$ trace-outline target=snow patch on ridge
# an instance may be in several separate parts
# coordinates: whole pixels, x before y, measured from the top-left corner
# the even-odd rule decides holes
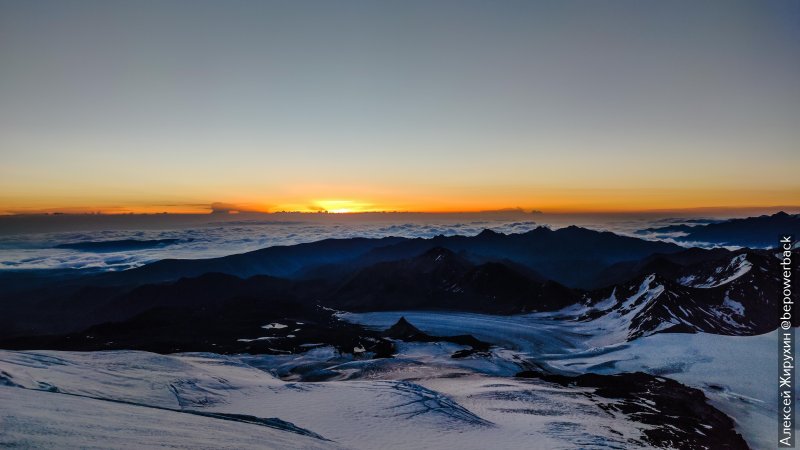
[[[727,284],[737,279],[746,274],[752,269],[753,265],[747,259],[747,255],[743,253],[731,259],[726,267],[719,267],[715,268],[714,273],[718,275],[726,274],[722,278],[711,275],[706,278],[703,282],[697,282],[695,276],[689,276],[681,278],[678,282],[686,286],[698,288],[712,288]]]
[[[656,275],[650,274],[642,281],[636,293],[623,301],[621,305],[609,311],[602,316],[586,323],[587,329],[592,328],[596,330],[588,341],[594,346],[602,347],[627,341],[633,332],[631,325],[635,318],[648,309],[653,307],[655,300],[665,292],[665,286],[655,283]],[[668,322],[667,327],[673,325]]]

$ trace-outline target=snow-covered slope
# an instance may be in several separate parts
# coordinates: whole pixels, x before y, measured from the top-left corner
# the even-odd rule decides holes
[[[695,269],[692,274],[686,275],[680,278],[678,282],[684,286],[700,288],[712,288],[727,284],[737,279],[746,274],[753,268],[753,264],[747,259],[747,253],[742,253],[730,259],[727,265],[716,265],[706,270]]]
[[[632,410],[653,409],[644,401],[595,395],[595,387],[567,386],[543,380],[514,378],[506,374],[523,366],[499,352],[488,358],[473,358],[455,362],[447,353],[458,345],[429,343],[404,345],[397,359],[341,361],[327,349],[315,350],[304,361],[310,365],[327,363],[329,371],[341,373],[343,379],[324,382],[282,381],[267,372],[281,369],[288,361],[276,356],[229,357],[211,354],[161,356],[144,352],[0,352],[0,416],[5,421],[0,441],[5,445],[73,447],[142,447],[170,445],[204,448],[217,447],[250,448],[260,439],[277,448],[417,448],[506,449],[609,448],[650,448],[658,433],[686,433],[642,421]],[[293,362],[298,374],[308,368],[300,361]]]
[[[211,354],[163,356],[150,353],[121,351],[84,353],[62,352],[0,352],[0,361],[4,389],[28,389],[49,392],[56,401],[63,395],[79,396],[111,402],[123,402],[174,411],[181,420],[184,415],[177,411],[194,411],[252,416],[261,419],[278,418],[300,428],[303,435],[318,435],[350,447],[371,448],[377,443],[399,446],[413,429],[420,433],[428,432],[443,440],[449,436],[471,431],[477,433],[491,426],[488,422],[474,415],[446,397],[415,384],[398,381],[349,381],[299,384],[281,381],[268,373],[248,365],[234,358]],[[376,438],[375,430],[381,430]]]
[[[724,336],[702,333],[690,335],[682,334],[660,334],[638,339],[632,342],[603,349],[571,353],[547,358],[550,365],[567,371],[582,373],[588,372],[606,374],[640,371],[672,378],[690,386],[702,389],[716,407],[735,419],[737,428],[753,448],[772,448],[775,443],[775,419],[778,415],[778,393],[774,384],[769,382],[778,372],[777,348],[778,344],[778,331],[757,336]]]
[[[687,286],[689,278],[681,278],[680,283],[654,273],[602,290],[590,292],[580,304],[574,305],[561,311],[561,319],[569,319],[571,315],[579,322],[585,323],[587,328],[596,328],[602,331],[595,341],[595,345],[601,346],[663,332],[705,332],[727,335],[749,335],[767,332],[777,326],[776,315],[771,313],[776,305],[774,293],[767,292],[775,281],[768,276],[768,270],[762,265],[755,267],[747,259],[746,253],[733,258],[726,267],[718,267],[717,277],[704,277],[702,284]]]
[[[438,334],[468,333],[504,348],[493,348],[489,359],[533,366],[557,372],[614,374],[639,371],[675,379],[685,384],[702,390],[714,405],[736,421],[736,426],[753,448],[768,448],[774,438],[774,421],[777,398],[769,384],[764,382],[777,373],[777,338],[775,332],[756,336],[728,336],[711,334],[659,333],[629,341],[623,332],[609,338],[608,330],[596,327],[594,321],[573,321],[577,307],[573,311],[512,316],[493,316],[476,314],[437,312],[392,312],[342,315],[345,319],[382,328],[403,317],[427,333]],[[661,289],[654,289],[654,279],[635,291],[636,296],[625,296],[623,301],[612,295],[594,306],[608,311],[621,304],[626,305],[631,313],[638,305],[656,299]],[[419,350],[403,349],[417,360]],[[486,372],[486,367],[473,362],[474,369]],[[599,320],[622,320],[624,314]],[[463,365],[469,363],[453,361],[450,365]],[[505,374],[515,369],[507,366]],[[426,355],[436,354],[428,349]],[[499,362],[494,367],[503,367]]]
[[[0,385],[0,447],[23,448],[139,449],[143,448],[240,449],[336,449],[342,447],[334,443],[268,426],[260,425],[248,418],[217,417],[194,414],[184,414],[152,407],[41,391],[32,391]]]

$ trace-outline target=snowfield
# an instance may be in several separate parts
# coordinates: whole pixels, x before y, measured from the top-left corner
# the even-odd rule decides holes
[[[598,350],[549,358],[549,364],[562,370],[607,374],[640,371],[672,378],[684,384],[703,390],[713,405],[735,420],[737,428],[753,448],[769,448],[774,447],[776,421],[779,403],[777,387],[776,375],[778,371],[778,331],[758,336],[725,336],[702,333],[694,334],[657,334],[599,351]]]
[[[513,376],[519,372],[544,368],[562,374],[644,372],[673,379],[703,391],[714,406],[734,419],[737,429],[753,448],[768,448],[774,436],[777,396],[768,381],[776,372],[777,333],[742,338],[704,334],[658,334],[626,342],[622,334],[597,340],[606,331],[589,327],[589,323],[565,319],[564,312],[503,316],[468,313],[418,312],[342,313],[344,319],[380,329],[388,328],[402,316],[428,335],[470,334],[493,345],[489,351],[455,359],[452,355],[469,347],[447,342],[398,342],[395,358],[373,359],[368,352],[342,355],[330,346],[316,345],[301,355],[223,355],[204,353],[165,355],[136,351],[69,352],[61,351],[0,351],[0,446],[107,448],[174,446],[188,448],[422,448],[501,449],[650,448],[643,434],[653,427],[624,412],[622,400],[595,396],[593,388]],[[637,297],[644,299],[653,292],[644,288]],[[633,401],[648,409],[647,401]]]
[[[774,379],[778,371],[777,361],[778,331],[757,336],[725,336],[702,333],[692,334],[656,334],[626,342],[623,335],[609,336],[606,329],[589,327],[595,323],[571,322],[557,319],[561,313],[543,313],[509,316],[498,316],[452,312],[388,312],[340,315],[345,319],[376,328],[384,328],[404,317],[423,331],[436,335],[470,333],[483,340],[506,348],[501,352],[494,348],[493,355],[503,355],[506,360],[529,361],[538,366],[570,373],[586,373],[613,374],[639,371],[672,378],[688,386],[701,389],[715,406],[736,421],[736,428],[753,448],[772,448],[774,444],[778,399],[776,384],[764,381]]]
[[[1,444],[70,447],[125,447],[171,445],[196,448],[209,447],[249,448],[264,442],[277,448],[444,448],[484,449],[489,448],[573,448],[577,441],[587,448],[625,445],[629,448],[647,448],[629,442],[641,438],[642,425],[610,415],[584,394],[585,388],[566,389],[543,381],[487,376],[465,367],[429,364],[426,374],[415,371],[419,364],[409,361],[414,353],[429,354],[425,348],[412,348],[409,354],[388,362],[385,368],[368,367],[370,361],[350,361],[365,365],[360,370],[374,373],[372,378],[318,382],[285,382],[244,362],[257,357],[240,358],[208,354],[164,356],[143,352],[0,352],[3,430]],[[381,380],[373,379],[376,372],[384,372]],[[78,429],[89,432],[75,434]]]
[[[111,447],[125,449],[151,448],[232,449],[336,449],[341,447],[333,443],[283,430],[236,420],[228,420],[193,414],[185,414],[144,406],[47,392],[0,387],[0,447],[106,449]]]

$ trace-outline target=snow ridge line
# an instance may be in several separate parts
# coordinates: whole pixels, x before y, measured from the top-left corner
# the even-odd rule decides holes
[[[202,416],[217,419],[261,426],[294,433],[310,437],[329,442],[335,442],[310,430],[297,426],[290,422],[277,418],[264,418],[248,415],[228,413],[208,412],[185,409],[177,409],[123,400],[112,399],[87,395],[59,391],[54,385],[49,389],[32,389],[17,385],[12,386],[22,389],[90,399],[107,402],[160,410]]]

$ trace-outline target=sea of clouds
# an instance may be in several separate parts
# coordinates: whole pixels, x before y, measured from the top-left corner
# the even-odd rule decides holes
[[[290,245],[332,238],[368,237],[375,238],[390,236],[430,238],[439,235],[475,235],[486,229],[504,233],[523,233],[540,226],[558,228],[575,223],[590,228],[632,235],[639,230],[655,224],[680,223],[682,219],[646,218],[626,218],[622,220],[610,220],[603,218],[588,220],[534,216],[521,217],[489,217],[484,220],[466,220],[459,216],[407,222],[343,220],[327,219],[279,221],[273,220],[232,220],[218,221],[209,217],[206,222],[166,223],[164,227],[156,229],[129,229],[117,226],[100,229],[3,233],[0,229],[0,270],[29,269],[74,269],[123,270],[166,258],[194,259],[216,257],[245,252],[278,245]],[[147,240],[176,239],[174,244],[134,250],[108,252],[55,248],[60,245],[87,242],[130,240]]]

